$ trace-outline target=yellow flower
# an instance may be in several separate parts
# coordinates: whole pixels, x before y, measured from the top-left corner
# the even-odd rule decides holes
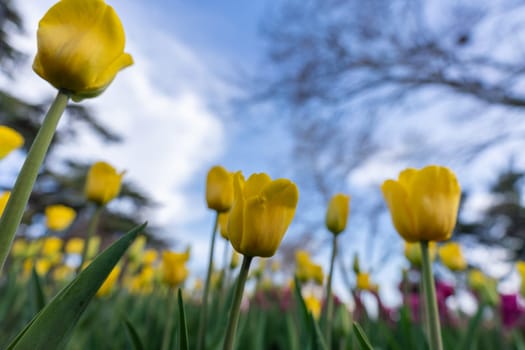
[[[415,243],[405,242],[405,247],[404,252],[405,256],[409,261],[413,265],[419,267],[422,265],[422,255],[421,246],[419,242]],[[437,247],[435,242],[429,242],[429,250],[430,260],[432,261],[435,259],[437,251]]]
[[[439,247],[438,253],[441,260],[444,265],[448,268],[453,271],[459,271],[467,269],[467,263],[462,253],[461,247],[458,243],[454,242],[449,242]]]
[[[517,261],[515,267],[516,265],[516,269],[520,275],[521,279],[525,281],[525,261]]]
[[[206,183],[206,200],[209,209],[212,209],[218,212],[225,212],[230,210],[234,199],[233,180],[233,174],[229,172],[224,168],[220,166],[213,166],[208,173]]]
[[[24,139],[22,135],[13,129],[6,126],[0,125],[0,160],[6,157],[10,153],[15,150],[21,147],[24,143]]]
[[[113,199],[118,196],[121,187],[121,183],[124,172],[119,173],[109,164],[105,162],[97,162],[91,166],[88,172],[85,188],[85,195],[87,199],[101,205],[105,205]]]
[[[87,248],[86,259],[91,259],[97,255],[99,251],[101,240],[100,236],[93,236],[88,240],[87,245],[88,243]]]
[[[235,200],[229,216],[228,231],[230,241],[235,250],[247,256],[269,257],[274,255],[284,235],[294,216],[298,200],[298,189],[294,183],[286,179],[279,179],[272,181],[268,175],[263,173],[251,175],[246,182],[239,171],[234,177]]]
[[[377,291],[378,287],[378,286],[370,281],[370,278],[368,273],[360,273],[358,274],[357,275],[357,284],[356,282],[357,289],[362,290],[373,291]]]
[[[325,222],[328,229],[330,231],[335,235],[340,233],[345,230],[349,213],[349,208],[350,196],[339,193],[339,194],[334,195],[331,199],[327,209]]]
[[[38,259],[35,264],[35,269],[38,275],[43,276],[47,274],[51,267],[52,263],[48,259],[40,258],[42,259]]]
[[[56,231],[61,231],[67,229],[71,224],[76,217],[76,213],[73,208],[62,205],[52,205],[45,208],[45,212],[47,223],[48,229]]]
[[[46,237],[43,242],[42,251],[42,255],[46,256],[47,257],[51,257],[55,255],[60,253],[63,245],[63,241],[60,238],[52,236],[50,237]]]
[[[188,270],[186,264],[189,258],[189,252],[181,253],[177,253],[169,251],[164,251],[162,255],[162,268],[163,276],[162,278],[163,282],[172,287],[174,287],[184,282],[188,275]]]
[[[158,254],[156,250],[154,249],[146,249],[143,254],[142,259],[143,264],[146,265],[150,265],[154,264],[158,257]]]
[[[10,253],[15,258],[27,257],[28,253],[28,242],[23,239],[16,239],[13,243]]]
[[[229,240],[228,236],[227,227],[229,212],[223,212],[219,214],[218,223],[219,227],[219,231],[221,235],[224,239]]]
[[[398,180],[388,180],[383,183],[382,190],[385,200],[389,208],[394,226],[400,235],[408,242],[429,241],[442,241],[450,238],[456,221],[461,192],[460,186],[453,172],[446,167],[436,166],[428,166],[419,170],[409,168],[400,173]]]
[[[82,254],[82,252],[84,248],[84,239],[76,237],[69,239],[66,244],[65,249],[66,253],[71,254]]]
[[[56,88],[71,93],[74,100],[78,101],[82,99],[97,96],[105,90],[115,77],[119,70],[131,65],[133,61],[131,55],[124,53],[125,39],[124,29],[114,9],[102,0],[62,0],[52,6],[40,21],[37,34],[37,41],[38,51],[33,64],[33,68],[36,73]]]
[[[324,273],[321,265],[316,264],[311,260],[309,255],[307,251],[302,250],[298,250],[295,254],[296,264],[296,269],[295,274],[298,279],[303,283],[312,280],[318,285],[322,285],[324,280]]]
[[[112,270],[109,274],[106,279],[98,290],[96,294],[97,297],[104,297],[109,295],[113,289],[117,282],[120,274],[121,268],[117,264]]]
[[[143,252],[146,245],[147,238],[143,235],[139,235],[134,241],[131,245],[128,250],[128,256],[130,260],[136,263],[143,256]]]
[[[66,265],[60,265],[53,270],[52,275],[52,276],[55,281],[62,281],[69,280],[73,275],[73,269]]]
[[[2,215],[5,208],[9,199],[10,195],[10,191],[5,191],[7,192],[3,192],[0,196],[0,216]]]
[[[312,315],[315,319],[318,319],[320,315],[321,311],[321,304],[320,300],[313,295],[309,294],[303,298],[307,309]]]
[[[468,285],[474,290],[481,290],[483,287],[487,282],[487,277],[479,270],[475,269],[470,271],[469,270],[467,281],[468,279]]]

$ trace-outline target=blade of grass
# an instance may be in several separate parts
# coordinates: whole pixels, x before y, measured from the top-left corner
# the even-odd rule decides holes
[[[125,319],[124,322],[127,332],[127,334],[133,349],[136,350],[144,350],[144,347],[137,331],[133,325],[129,320]]]
[[[462,340],[458,349],[463,350],[475,349],[476,339],[476,334],[478,329],[481,322],[484,309],[484,305],[480,305],[474,317],[470,321],[466,332]]]
[[[353,327],[354,333],[356,336],[361,346],[361,349],[368,350],[373,350],[373,348],[365,333],[361,327],[357,322],[353,322]]]
[[[179,334],[180,340],[179,349],[182,350],[189,350],[188,336],[187,323],[186,319],[184,306],[181,289],[179,287],[177,298],[178,298],[179,318]]]
[[[75,325],[88,304],[113,268],[139,233],[146,227],[146,223],[133,229],[103,252],[96,257],[94,261],[52,299],[33,319],[22,331],[15,341],[9,345],[8,350],[56,349],[64,347]]]
[[[32,269],[31,282],[31,288],[32,300],[34,308],[35,314],[39,312],[42,308],[43,309],[46,303],[46,299],[43,291],[41,283],[40,278],[37,273],[34,265]]]

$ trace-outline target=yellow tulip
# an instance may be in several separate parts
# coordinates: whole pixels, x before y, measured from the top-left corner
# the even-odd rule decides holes
[[[521,279],[525,281],[525,261],[517,261],[515,267],[516,265],[516,269],[520,275]]]
[[[349,213],[349,208],[350,196],[339,193],[333,196],[330,201],[326,214],[326,218],[325,222],[328,229],[330,231],[335,235],[340,233],[345,230]]]
[[[62,205],[52,205],[45,208],[46,223],[49,230],[60,231],[67,229],[72,223],[76,216],[76,212],[73,208]]]
[[[66,253],[71,254],[81,254],[84,248],[85,240],[81,238],[76,237],[69,239],[66,244],[65,249]]]
[[[321,311],[321,301],[312,294],[309,294],[303,298],[304,302],[307,309],[312,315],[315,319],[318,319],[320,315]]]
[[[409,168],[400,173],[398,180],[388,180],[383,183],[382,190],[385,200],[389,208],[394,226],[400,235],[408,242],[429,241],[442,241],[450,238],[456,222],[461,192],[460,186],[453,172],[446,167],[436,166],[428,166],[419,170]]]
[[[438,252],[440,258],[443,264],[448,268],[453,271],[459,271],[467,269],[467,263],[462,253],[461,247],[458,243],[454,242],[449,242],[439,247]]]
[[[229,240],[228,236],[227,227],[229,212],[223,212],[219,214],[218,223],[219,227],[219,231],[221,235],[224,239]]]
[[[87,248],[86,259],[91,259],[97,255],[99,251],[101,240],[100,236],[93,236],[88,240],[87,245],[88,243]]]
[[[72,268],[66,265],[60,265],[53,270],[52,275],[53,279],[56,281],[63,281],[71,279],[73,275],[74,271]]]
[[[52,236],[50,237],[46,237],[43,241],[42,252],[41,250],[42,255],[47,257],[51,257],[60,253],[63,245],[63,241],[60,238]]]
[[[469,271],[467,281],[468,281],[468,285],[474,290],[481,290],[483,287],[487,282],[487,277],[479,270],[476,269],[474,270]]]
[[[158,257],[158,254],[156,250],[154,249],[146,249],[143,254],[142,259],[143,264],[146,265],[151,265],[155,263]]]
[[[324,273],[321,265],[316,264],[311,260],[310,256],[307,251],[302,250],[298,250],[295,254],[296,264],[296,269],[295,274],[298,279],[303,283],[312,280],[318,285],[322,285],[324,280]]]
[[[40,259],[38,259],[35,264],[35,269],[38,275],[43,276],[47,275],[47,274],[50,269],[52,265],[51,261],[47,260],[49,259],[42,258]]]
[[[23,239],[16,239],[13,243],[10,253],[15,258],[20,258],[27,257],[28,253],[28,242]]]
[[[186,263],[189,258],[189,253],[177,253],[169,251],[164,251],[162,255],[162,279],[164,283],[172,287],[174,287],[184,282],[188,275],[188,270],[186,266]]]
[[[413,266],[422,267],[422,254],[421,247],[420,243],[415,243],[405,242],[405,247],[404,252],[405,256]],[[429,250],[430,260],[432,261],[435,259],[437,251],[437,246],[435,242],[429,242]]]
[[[109,295],[113,289],[117,282],[120,275],[121,270],[120,266],[116,265],[109,274],[106,279],[98,290],[96,294],[97,297],[104,297]]]
[[[101,205],[105,205],[113,199],[118,196],[121,187],[121,183],[124,172],[119,173],[109,164],[105,162],[97,162],[91,166],[88,172],[85,188],[85,195],[87,199]]]
[[[378,286],[370,281],[370,277],[368,273],[359,273],[356,278],[357,280],[356,285],[357,289],[362,290],[373,291],[377,291],[378,287]]]
[[[3,125],[0,125],[0,160],[6,157],[10,153],[15,150],[21,147],[24,143],[24,139],[22,135],[13,129]]]
[[[125,39],[124,29],[114,9],[102,0],[62,0],[52,6],[40,21],[37,34],[37,41],[38,51],[33,63],[33,68],[36,73],[56,88],[72,94],[74,101],[97,96],[107,88],[120,70],[132,64],[133,60],[129,54],[124,53]]]
[[[224,168],[220,166],[213,166],[208,173],[206,183],[206,199],[208,208],[220,212],[227,212],[231,207],[234,199],[233,180],[233,174],[229,172]]]
[[[10,191],[5,191],[7,192],[3,192],[0,196],[0,216],[2,215],[5,208],[9,199],[10,195]]]
[[[235,200],[229,216],[228,231],[230,241],[235,250],[247,256],[269,257],[274,255],[281,242],[284,235],[294,216],[298,200],[298,189],[294,183],[286,179],[279,179],[272,181],[268,174],[254,174],[245,182],[242,175],[239,171],[234,177]]]

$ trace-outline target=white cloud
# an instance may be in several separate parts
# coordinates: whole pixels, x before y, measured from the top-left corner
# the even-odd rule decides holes
[[[127,170],[126,178],[136,183],[162,205],[151,214],[150,220],[159,225],[175,222],[184,223],[195,218],[196,212],[186,205],[187,195],[184,191],[193,179],[195,173],[221,155],[224,150],[223,124],[208,106],[208,99],[226,94],[229,89],[209,70],[209,64],[200,59],[198,53],[180,43],[172,33],[164,33],[156,23],[147,23],[138,7],[147,5],[137,3],[127,11],[122,11],[114,4],[126,28],[127,38],[126,51],[133,55],[135,64],[121,72],[105,93],[96,99],[83,101],[82,104],[90,107],[100,121],[122,135],[124,140],[123,144],[111,145],[100,144],[87,132],[79,132],[79,138],[73,142],[57,149],[57,155],[82,157],[88,160],[106,160],[118,168]],[[15,82],[9,82],[4,77],[0,79],[0,85],[9,84],[11,90],[20,96],[35,101],[41,101],[43,97],[54,94],[53,89],[44,81],[32,72],[30,59],[17,70]],[[36,30],[39,19],[55,1],[28,2],[19,1],[17,5],[24,19],[27,35],[16,37],[15,44],[32,58],[36,49]]]

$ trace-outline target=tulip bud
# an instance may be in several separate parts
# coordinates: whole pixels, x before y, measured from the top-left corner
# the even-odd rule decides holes
[[[350,197],[346,195],[340,193],[333,196],[330,201],[326,214],[326,218],[325,222],[328,229],[330,231],[335,235],[340,233],[345,230],[349,213],[349,205]]]
[[[56,88],[71,93],[73,100],[78,101],[84,98],[95,97],[102,93],[109,85],[119,71],[133,63],[132,57],[124,52],[125,36],[121,22],[114,10],[102,0],[62,0],[52,6],[40,21],[37,34],[37,42],[38,50],[32,67],[36,73]]]
[[[188,270],[186,266],[186,263],[189,258],[189,253],[177,253],[168,251],[164,251],[162,255],[162,281],[169,286],[174,287],[182,283],[186,280],[188,274]]]
[[[6,206],[10,196],[10,192],[8,191],[7,191],[0,194],[0,216],[2,215],[4,210]]]
[[[13,129],[6,126],[0,125],[0,160],[6,157],[10,153],[24,144],[24,139],[22,135]]]
[[[103,162],[97,162],[91,166],[88,173],[85,188],[85,195],[87,199],[96,203],[99,205],[105,205],[113,199],[118,196],[121,187],[121,183],[124,172],[118,173],[110,164]]]
[[[389,208],[392,220],[395,227],[404,240],[409,242],[428,241],[441,241],[450,239],[456,222],[461,193],[460,186],[453,172],[446,167],[436,166],[428,166],[419,170],[409,168],[400,173],[398,180],[388,180],[383,183],[382,190],[385,200]]]
[[[439,248],[438,253],[442,263],[448,268],[453,271],[459,271],[467,269],[467,263],[462,253],[461,247],[458,243],[454,242],[450,242],[443,245]]]
[[[60,231],[67,229],[71,224],[76,217],[76,213],[74,209],[63,205],[53,205],[46,207],[45,212],[46,220],[47,220],[46,224],[49,230]]]
[[[233,181],[232,174],[224,168],[220,166],[213,166],[208,173],[206,184],[206,197],[208,208],[220,212],[226,212],[230,210],[233,202]]]

